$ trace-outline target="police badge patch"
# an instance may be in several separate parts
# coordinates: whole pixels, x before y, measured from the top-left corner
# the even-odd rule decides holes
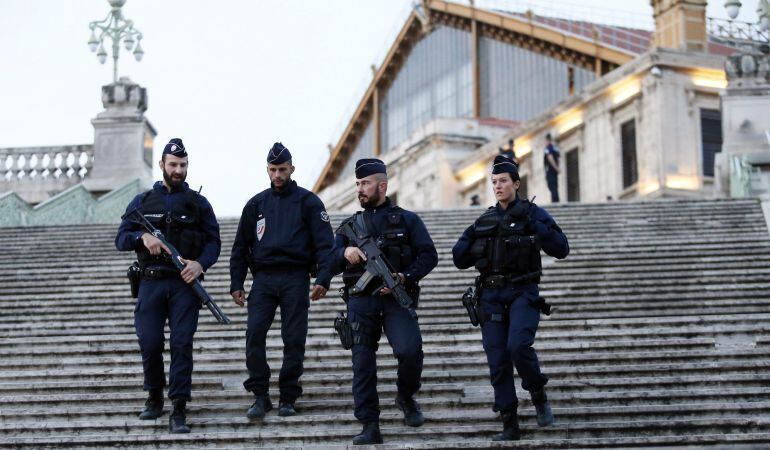
[[[265,232],[265,226],[266,220],[263,216],[263,218],[259,219],[256,225],[256,234],[259,241],[261,241],[262,238]]]
[[[330,219],[328,214],[326,211],[322,211],[320,214],[321,220],[325,222],[330,222]]]

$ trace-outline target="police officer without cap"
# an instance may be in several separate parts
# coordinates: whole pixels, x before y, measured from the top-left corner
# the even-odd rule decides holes
[[[547,254],[560,259],[565,258],[569,252],[568,239],[545,210],[526,200],[519,199],[517,193],[520,183],[518,167],[509,159],[499,154],[494,160],[492,182],[497,204],[491,207],[466,230],[453,248],[454,263],[460,270],[474,266],[480,271],[482,292],[480,299],[480,310],[483,344],[489,364],[491,383],[494,389],[494,411],[499,411],[504,425],[503,433],[496,436],[493,440],[519,440],[520,434],[517,417],[517,403],[513,375],[514,364],[522,380],[522,388],[529,391],[536,409],[538,426],[548,426],[554,421],[544,388],[548,378],[541,372],[537,356],[532,347],[544,302],[539,296],[538,282],[541,268],[540,248]]]
[[[419,389],[423,363],[422,340],[416,314],[398,304],[387,288],[374,292],[380,285],[374,280],[364,292],[348,297],[348,320],[353,329],[352,361],[353,365],[353,390],[356,417],[363,425],[363,432],[353,438],[353,444],[366,444],[383,443],[379,428],[379,400],[377,392],[376,349],[383,328],[398,362],[398,373],[396,406],[403,411],[406,424],[413,427],[422,426],[424,419],[414,396]],[[437,265],[438,257],[434,244],[424,224],[416,214],[393,205],[387,197],[387,177],[385,164],[377,159],[362,159],[357,161],[355,170],[358,199],[364,210],[345,220],[353,220],[361,213],[369,235],[377,237],[382,251],[412,298],[416,299],[419,290],[418,281],[424,277]],[[349,288],[363,275],[365,254],[338,232],[332,253],[335,274],[342,272],[345,288]]]
[[[158,239],[143,230],[138,224],[123,219],[115,241],[118,251],[136,251],[142,275],[135,311],[135,326],[142,355],[144,374],[144,390],[150,391],[146,406],[139,418],[151,420],[162,415],[163,401],[163,389],[166,383],[162,354],[164,346],[164,328],[167,318],[170,330],[170,349],[171,355],[168,397],[173,401],[173,410],[169,419],[169,428],[172,433],[190,433],[190,428],[186,425],[185,406],[191,398],[191,377],[193,366],[193,336],[196,330],[201,302],[189,285],[217,261],[221,246],[219,227],[211,205],[202,195],[190,189],[185,181],[187,174],[188,156],[181,139],[174,138],[165,146],[160,164],[164,180],[156,182],[150,191],[136,196],[128,205],[127,212],[138,208],[180,253],[186,266],[180,274],[168,257],[170,252]]]
[[[329,255],[333,242],[333,232],[324,205],[315,194],[299,186],[290,178],[295,169],[290,152],[280,143],[275,143],[267,155],[267,172],[271,180],[271,187],[250,199],[243,210],[233,246],[230,261],[231,284],[230,291],[235,303],[242,307],[248,302],[248,320],[246,336],[246,363],[250,376],[244,383],[244,387],[255,395],[254,402],[247,412],[249,419],[261,419],[273,407],[269,397],[270,370],[266,357],[266,337],[279,305],[281,312],[281,335],[284,346],[284,356],[279,378],[279,417],[296,415],[295,402],[302,392],[299,379],[303,372],[303,363],[308,325],[309,291],[309,273],[317,271],[317,276],[310,297],[313,301],[325,296],[331,279]],[[249,268],[253,276],[253,284],[247,300],[244,290],[244,282]]]

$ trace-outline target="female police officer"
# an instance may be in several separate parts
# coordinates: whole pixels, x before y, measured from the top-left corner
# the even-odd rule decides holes
[[[541,271],[540,250],[559,259],[565,258],[569,251],[567,238],[552,218],[545,210],[526,200],[519,199],[517,193],[520,183],[517,164],[503,156],[497,156],[493,162],[492,183],[497,204],[486,211],[463,234],[453,248],[453,262],[460,270],[474,266],[480,273],[480,289],[479,315],[482,328],[483,346],[487,356],[495,399],[493,410],[499,411],[504,425],[503,432],[493,440],[518,440],[520,436],[517,417],[517,401],[513,377],[514,364],[522,380],[522,388],[530,392],[537,414],[538,426],[552,425],[554,419],[543,388],[549,379],[541,372],[536,353],[532,347],[544,301],[539,297],[538,284]]]

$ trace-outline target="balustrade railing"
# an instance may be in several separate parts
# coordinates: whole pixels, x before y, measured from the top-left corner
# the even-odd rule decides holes
[[[74,145],[72,146],[40,147],[12,148],[0,148],[0,184],[26,182],[31,183],[44,180],[81,181],[85,178],[92,167],[94,154],[92,145]]]

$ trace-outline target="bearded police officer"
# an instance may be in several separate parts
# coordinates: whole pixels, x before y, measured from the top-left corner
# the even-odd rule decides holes
[[[217,261],[221,245],[218,224],[211,205],[202,195],[190,189],[185,181],[188,167],[188,156],[181,139],[174,138],[165,146],[160,164],[164,180],[156,182],[151,190],[135,197],[128,206],[127,212],[138,209],[165,237],[181,254],[185,268],[180,273],[169,259],[169,249],[157,238],[143,231],[138,224],[123,219],[116,238],[116,247],[122,251],[136,251],[142,276],[134,314],[136,331],[141,351],[144,371],[144,389],[150,394],[139,419],[155,419],[163,413],[163,389],[166,383],[162,354],[164,347],[164,327],[167,319],[170,330],[170,349],[171,355],[168,396],[174,403],[169,423],[171,433],[190,433],[190,428],[186,425],[185,406],[191,398],[191,377],[193,366],[193,336],[196,330],[201,302],[189,285]]]
[[[281,313],[281,336],[284,344],[283,363],[279,377],[279,417],[296,415],[295,402],[302,392],[299,380],[302,374],[308,323],[309,293],[309,273],[317,273],[310,297],[313,301],[325,296],[332,276],[328,260],[333,241],[333,232],[324,205],[315,194],[299,186],[290,178],[295,169],[289,149],[276,142],[267,154],[267,170],[272,186],[250,199],[244,207],[233,246],[230,261],[231,286],[230,291],[235,303],[242,307],[248,302],[248,320],[246,336],[246,361],[249,377],[244,383],[245,389],[254,393],[254,402],[246,414],[251,419],[261,419],[273,407],[269,397],[270,370],[266,357],[266,337],[279,305]],[[253,285],[247,299],[244,290],[244,282],[249,269],[253,276]]]
[[[517,191],[521,183],[516,164],[504,156],[500,155],[495,158],[492,173],[492,183],[497,205],[491,207],[466,230],[453,248],[454,263],[460,270],[474,266],[481,272],[478,286],[481,290],[478,314],[482,328],[483,345],[489,363],[491,383],[494,389],[494,411],[499,411],[504,425],[503,432],[493,440],[519,440],[520,434],[517,417],[517,400],[513,376],[514,364],[522,380],[522,388],[529,392],[536,409],[538,426],[549,426],[554,420],[544,389],[548,379],[541,371],[536,353],[532,347],[542,311],[549,314],[547,303],[539,295],[538,284],[541,272],[540,250],[559,259],[565,258],[569,252],[567,238],[549,214],[533,203],[518,198]]]
[[[373,280],[364,291],[351,294],[350,289],[363,274],[366,255],[338,230],[332,254],[335,274],[343,272],[343,281],[348,294],[348,319],[353,335],[352,355],[353,369],[353,391],[356,418],[363,424],[363,431],[353,439],[353,444],[368,444],[383,443],[379,428],[379,400],[377,390],[376,352],[381,331],[384,330],[398,363],[398,373],[396,405],[403,411],[406,424],[413,427],[422,426],[424,419],[414,396],[419,389],[423,363],[422,340],[414,307],[408,309],[401,306],[387,288],[380,289],[381,283]],[[418,282],[437,265],[438,257],[434,244],[423,222],[416,214],[393,205],[386,195],[388,183],[385,164],[377,159],[362,159],[356,162],[355,174],[359,202],[364,209],[345,221],[357,221],[364,224],[367,235],[375,237],[382,252],[388,260],[409,295],[416,301],[419,291]]]

